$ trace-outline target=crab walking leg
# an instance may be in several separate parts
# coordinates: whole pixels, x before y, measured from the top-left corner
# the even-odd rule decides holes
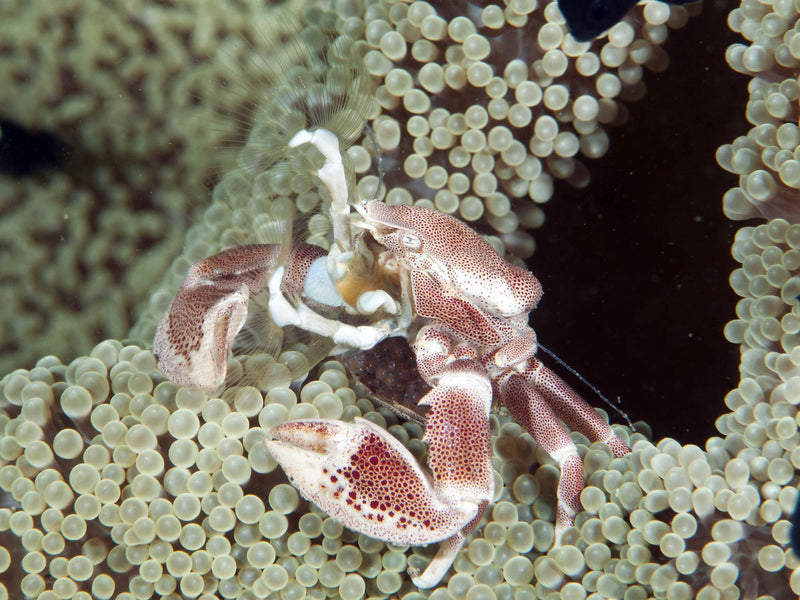
[[[522,375],[513,372],[498,384],[503,404],[509,411],[517,422],[527,430],[538,444],[558,463],[561,472],[557,492],[556,538],[554,543],[558,544],[565,529],[573,525],[575,516],[581,510],[580,495],[584,486],[584,475],[583,464],[576,447],[562,423],[540,392],[528,383]]]
[[[479,506],[474,518],[449,538],[441,542],[438,552],[423,573],[410,572],[414,584],[421,588],[430,588],[437,584],[451,567],[467,537],[477,526],[494,494],[494,481],[491,457],[492,453],[489,435],[489,415],[492,399],[491,383],[473,348],[466,344],[455,344],[447,334],[436,327],[426,326],[421,329],[413,346],[420,374],[433,388],[419,403],[431,406],[423,440],[429,443],[429,464],[433,472],[438,494],[450,496],[452,503],[475,502]]]
[[[452,565],[457,557],[467,538],[477,526],[481,520],[489,503],[488,500],[481,502],[476,517],[452,536],[440,543],[438,551],[431,562],[421,574],[415,568],[408,568],[413,584],[422,589],[431,588],[440,582]]]
[[[191,266],[181,287],[158,325],[153,346],[160,370],[176,384],[212,391],[223,382],[226,374],[229,351],[236,336],[246,321],[249,298],[263,290],[278,261],[284,257],[282,245],[254,244],[234,247],[200,261]],[[293,244],[286,255],[287,269],[287,291],[294,293],[301,292],[306,271],[315,258],[324,253],[322,249],[304,244]]]
[[[587,436],[592,442],[599,441],[603,442],[610,446],[615,457],[620,457],[632,451],[628,445],[615,434],[608,423],[602,419],[595,409],[590,405],[565,382],[548,368],[533,357],[526,372],[534,374],[530,380],[534,386],[542,395],[558,416],[562,420],[572,429],[580,432]]]

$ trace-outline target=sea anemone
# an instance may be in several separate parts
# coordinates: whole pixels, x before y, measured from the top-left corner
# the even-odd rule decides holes
[[[741,229],[732,253],[743,264],[730,281],[743,298],[725,335],[742,349],[742,382],[725,398],[729,411],[716,420],[720,433],[695,446],[664,437],[653,443],[649,426],[614,427],[632,445],[633,453],[614,460],[607,447],[572,434],[586,466],[587,485],[581,497],[584,508],[560,548],[553,548],[554,491],[559,470],[533,440],[501,412],[491,417],[497,495],[488,515],[441,586],[424,594],[410,586],[405,569],[425,565],[432,549],[390,546],[350,531],[302,500],[283,477],[261,442],[267,428],[289,419],[319,416],[347,419],[361,415],[388,429],[424,461],[421,427],[377,405],[337,361],[324,362],[304,380],[297,373],[299,346],[276,356],[239,356],[228,365],[232,374],[256,373],[258,387],[235,384],[216,396],[176,387],[157,372],[152,352],[134,342],[106,341],[66,365],[51,355],[0,379],[0,484],[4,502],[0,512],[0,567],[5,595],[47,598],[256,597],[310,597],[497,598],[709,598],[748,595],[781,598],[800,593],[799,559],[788,549],[789,516],[797,504],[798,460],[796,343],[798,331],[796,278],[798,235],[789,210],[767,224]],[[532,187],[503,157],[505,132],[499,128],[474,155],[494,161],[488,171],[452,165],[451,148],[434,146],[435,139],[461,136],[457,108],[439,122],[445,98],[432,92],[425,128],[409,130],[417,93],[430,81],[420,66],[405,93],[378,92],[382,115],[371,115],[376,139],[387,164],[408,140],[427,165],[417,178],[405,166],[386,176],[386,200],[431,202],[466,218],[481,211],[472,224],[494,234],[499,247],[525,257],[531,238],[496,227],[504,215],[493,214],[491,194],[506,194],[511,213],[526,227],[541,222],[541,214],[525,199]],[[387,60],[407,61],[396,33],[424,27],[428,4],[375,4],[369,19],[354,16],[359,3],[338,3],[351,34],[361,34]],[[495,191],[485,196],[471,189],[478,203],[450,202],[429,172],[435,165],[495,184]],[[361,190],[375,190],[371,139],[358,140],[351,155]],[[787,23],[780,37],[790,42],[796,16],[787,6],[742,6],[749,20],[770,26],[773,12]],[[523,144],[542,165],[541,175],[583,171],[572,155],[542,160],[529,148],[535,134]],[[523,2],[500,11],[521,23],[503,25],[488,12],[488,30],[527,26],[535,9]],[[195,242],[174,268],[173,280],[214,243],[195,233]],[[579,139],[574,111],[550,117]],[[173,281],[153,294],[153,312],[163,308]],[[457,75],[465,64],[449,59],[438,66]],[[678,380],[696,366],[682,362],[671,374]],[[776,153],[789,148],[774,122]],[[392,179],[413,178],[406,195]],[[466,56],[465,42],[478,31],[452,40]],[[415,6],[426,15],[416,25],[409,16]],[[218,208],[209,210],[205,227],[223,214]],[[381,35],[370,41],[367,29],[372,22]],[[525,193],[514,195],[517,180],[528,183]],[[482,42],[471,37],[470,51],[481,52]],[[443,11],[442,21],[468,25]],[[509,102],[508,123],[495,125],[513,132]],[[752,101],[771,106],[768,94]],[[328,229],[324,220],[317,220],[321,236]],[[324,24],[324,10],[310,12]],[[155,321],[143,318],[143,332]]]

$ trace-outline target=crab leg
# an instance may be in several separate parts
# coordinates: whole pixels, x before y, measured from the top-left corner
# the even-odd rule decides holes
[[[329,319],[315,312],[301,302],[292,305],[283,294],[281,289],[284,270],[282,266],[275,269],[269,280],[268,287],[270,294],[269,303],[270,313],[275,324],[281,327],[293,325],[310,332],[330,338],[337,344],[349,348],[367,349],[371,348],[388,336],[391,328],[388,323],[382,323],[376,326],[353,326],[333,319]]]
[[[563,425],[540,392],[527,382],[525,377],[517,373],[508,374],[499,384],[500,392],[503,403],[517,422],[527,430],[531,435],[558,464],[561,472],[557,492],[556,545],[565,530],[574,524],[574,516],[582,509],[579,497],[584,485],[583,465],[574,443]]]
[[[449,538],[441,542],[436,555],[422,574],[410,572],[414,584],[421,588],[429,588],[437,584],[451,567],[469,534],[477,527],[494,493],[494,487],[488,417],[491,408],[492,390],[484,388],[490,381],[473,348],[463,343],[452,347],[452,341],[447,334],[435,327],[423,327],[418,334],[413,349],[415,353],[419,372],[428,383],[436,386],[419,404],[431,404],[424,440],[430,443],[429,462],[435,477],[449,469],[451,473],[441,479],[443,489],[447,484],[443,480],[452,478],[452,472],[460,470],[460,488],[453,489],[454,499],[475,498],[478,502],[478,509],[474,518]],[[466,403],[456,394],[450,394],[435,404],[428,401],[428,396],[448,383],[460,385],[466,391],[474,393],[481,389],[484,395],[482,403]],[[448,425],[444,428],[434,418],[440,414],[449,414]],[[452,426],[456,426],[463,437],[459,440],[453,440]],[[471,414],[476,408],[480,412]]]
[[[535,387],[542,395],[558,416],[562,420],[572,429],[580,432],[587,436],[591,442],[600,441],[610,446],[615,457],[620,457],[632,451],[628,445],[614,433],[609,424],[578,394],[565,382],[552,371],[534,358],[530,363],[525,373],[535,373],[531,381]]]
[[[588,403],[555,374],[536,359],[531,357],[522,373],[509,373],[499,384],[500,394],[504,405],[512,415],[559,465],[561,472],[557,492],[556,545],[565,530],[574,524],[575,515],[581,510],[580,495],[584,486],[583,464],[575,446],[562,422],[585,435],[592,441],[601,441],[609,445],[617,458],[631,451],[628,447]]]

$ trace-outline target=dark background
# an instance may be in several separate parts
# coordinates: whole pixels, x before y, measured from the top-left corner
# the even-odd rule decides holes
[[[641,101],[628,104],[631,119],[622,127],[609,129],[610,149],[605,157],[587,164],[593,180],[583,191],[559,182],[552,200],[544,206],[547,221],[535,234],[538,248],[528,265],[544,286],[545,296],[531,318],[540,341],[613,399],[618,397],[631,419],[649,422],[655,439],[667,436],[701,445],[717,432],[713,422],[724,410],[724,395],[738,384],[739,349],[724,339],[723,325],[734,318],[737,298],[728,285],[728,276],[737,265],[729,253],[735,231],[745,223],[727,221],[722,212],[722,194],[738,180],[715,163],[716,147],[745,134],[751,126],[744,120],[748,78],[732,71],[723,58],[728,44],[745,41],[727,28],[727,13],[735,5],[705,1],[702,14],[689,20],[685,28],[671,32],[666,48],[671,66],[661,74],[646,72],[647,96]],[[601,401],[585,392],[589,402],[600,407]]]

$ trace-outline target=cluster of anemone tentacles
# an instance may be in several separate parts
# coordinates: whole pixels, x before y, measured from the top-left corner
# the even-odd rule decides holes
[[[782,547],[788,542],[789,524],[785,517],[797,501],[796,489],[787,486],[795,471],[788,460],[745,451],[746,441],[758,437],[769,449],[792,437],[789,420],[751,424],[746,434],[710,439],[705,450],[666,438],[654,445],[645,435],[614,427],[634,447],[631,454],[614,460],[607,446],[573,434],[585,464],[588,485],[580,497],[584,508],[559,548],[553,548],[554,499],[559,469],[520,427],[501,413],[492,417],[496,496],[489,514],[440,586],[423,594],[412,586],[405,569],[426,564],[432,549],[393,546],[347,530],[300,498],[261,443],[268,428],[290,419],[321,417],[346,420],[360,415],[387,428],[423,460],[422,428],[374,404],[348,377],[341,363],[325,362],[305,384],[292,383],[291,356],[242,358],[230,363],[231,370],[256,374],[261,387],[233,386],[217,397],[175,386],[158,374],[151,351],[109,340],[67,366],[48,356],[31,369],[12,372],[0,382],[3,406],[0,483],[7,500],[0,512],[0,542],[5,594],[39,598],[173,598],[261,598],[277,592],[288,598],[342,597],[467,598],[623,597],[715,598],[734,590],[768,592],[778,599],[790,583],[791,559]],[[754,382],[739,389],[749,400],[758,392]]]
[[[216,148],[238,131],[239,123],[216,115],[233,113],[245,98],[257,102],[256,90],[239,84],[270,67],[261,60],[288,26],[298,22],[303,2],[288,2],[279,7],[249,0],[230,0],[224,3],[155,2],[148,0],[71,1],[67,3],[33,0],[23,3],[9,2],[0,6],[0,96],[1,115],[29,129],[56,134],[68,147],[68,158],[61,165],[22,177],[9,176],[5,156],[0,178],[0,372],[31,364],[44,354],[56,353],[67,361],[89,351],[99,339],[125,336],[151,291],[182,246],[186,228],[205,206],[209,177],[218,163]],[[250,41],[241,52],[250,59],[237,62],[230,59],[244,38]],[[4,137],[4,153],[13,151]]]
[[[66,365],[48,355],[31,368],[13,371],[0,380],[0,488],[4,497],[0,515],[0,597],[65,598],[281,598],[373,597],[485,599],[500,598],[658,598],[707,600],[748,595],[779,598],[800,593],[799,559],[789,550],[789,515],[796,506],[800,439],[797,407],[800,403],[797,306],[800,233],[788,211],[785,218],[740,231],[733,252],[743,265],[730,280],[743,299],[726,335],[742,347],[742,383],[725,398],[730,411],[718,419],[720,434],[702,448],[668,439],[650,442],[646,426],[614,428],[634,448],[632,454],[613,460],[608,448],[573,434],[585,465],[588,484],[581,497],[584,508],[559,548],[553,548],[554,503],[558,469],[533,440],[501,412],[491,418],[497,498],[443,584],[424,593],[411,586],[405,570],[424,565],[433,549],[396,547],[348,531],[297,496],[261,443],[266,429],[285,420],[318,416],[347,419],[360,415],[386,427],[424,461],[421,428],[375,405],[338,362],[325,362],[302,381],[303,346],[291,346],[275,356],[238,356],[228,367],[235,378],[253,385],[232,385],[216,396],[176,387],[157,372],[152,352],[135,344],[107,341]],[[539,102],[530,106],[533,129],[521,165],[539,160],[540,173],[528,179],[503,157],[505,132],[532,99],[510,83],[493,110],[508,109],[508,125],[496,124],[470,158],[468,176],[495,190],[488,194],[460,192],[459,152],[436,146],[458,137],[461,150],[471,153],[465,123],[432,105],[418,114],[414,89],[425,89],[432,103],[445,101],[430,88],[440,71],[413,72],[411,89],[402,73],[387,77],[403,61],[396,34],[431,34],[416,39],[407,52],[439,49],[444,84],[480,87],[481,61],[482,44],[464,21],[429,13],[426,3],[405,4],[405,17],[389,2],[367,5],[363,17],[346,14],[351,33],[372,45],[366,69],[380,69],[381,55],[398,65],[386,72],[377,105],[361,104],[388,163],[396,137],[398,155],[423,158],[403,161],[404,176],[417,180],[399,202],[423,198],[468,220],[479,211],[505,248],[522,255],[526,240],[496,227],[510,213],[526,226],[529,213],[511,204],[516,189],[536,200],[541,175],[582,171],[577,162],[555,152],[558,134],[567,149],[581,135],[578,113],[557,112],[552,152],[541,158],[534,151],[543,140],[532,121]],[[771,10],[747,2],[730,21],[760,48],[746,64],[768,65],[760,71],[785,75],[797,14],[779,2]],[[781,84],[765,95],[753,84],[752,117],[773,120],[755,123],[764,136],[774,129],[776,152],[759,151],[782,176],[774,189],[785,192],[781,169],[791,134],[780,119],[796,118],[796,98],[779,115]],[[510,2],[502,15],[513,28],[541,19],[544,40],[558,19],[523,2]],[[362,140],[348,152],[357,173],[369,168],[370,141]],[[295,194],[297,211],[316,212],[322,200],[310,187]],[[594,46],[606,68],[621,28]],[[432,185],[441,174],[434,166],[450,169],[446,187],[459,201]],[[503,31],[497,10],[480,15],[489,30]],[[231,196],[208,212],[207,223],[220,223]],[[662,30],[640,21],[650,3],[628,20],[649,32]],[[180,263],[185,266],[208,248],[198,241]],[[246,189],[275,192],[283,176]],[[240,178],[217,191],[244,195]],[[759,175],[740,192],[757,198]],[[404,193],[387,177],[386,199]],[[312,221],[320,239],[328,232],[324,218]],[[363,175],[358,189],[373,190],[376,182]],[[447,33],[464,54],[444,49]],[[745,163],[759,152],[743,143]],[[508,213],[498,213],[502,194],[509,200]],[[774,62],[760,62],[765,48],[774,53]],[[340,2],[338,8],[355,10],[360,3]],[[410,134],[413,153],[403,155]],[[324,27],[326,13],[313,13]]]

